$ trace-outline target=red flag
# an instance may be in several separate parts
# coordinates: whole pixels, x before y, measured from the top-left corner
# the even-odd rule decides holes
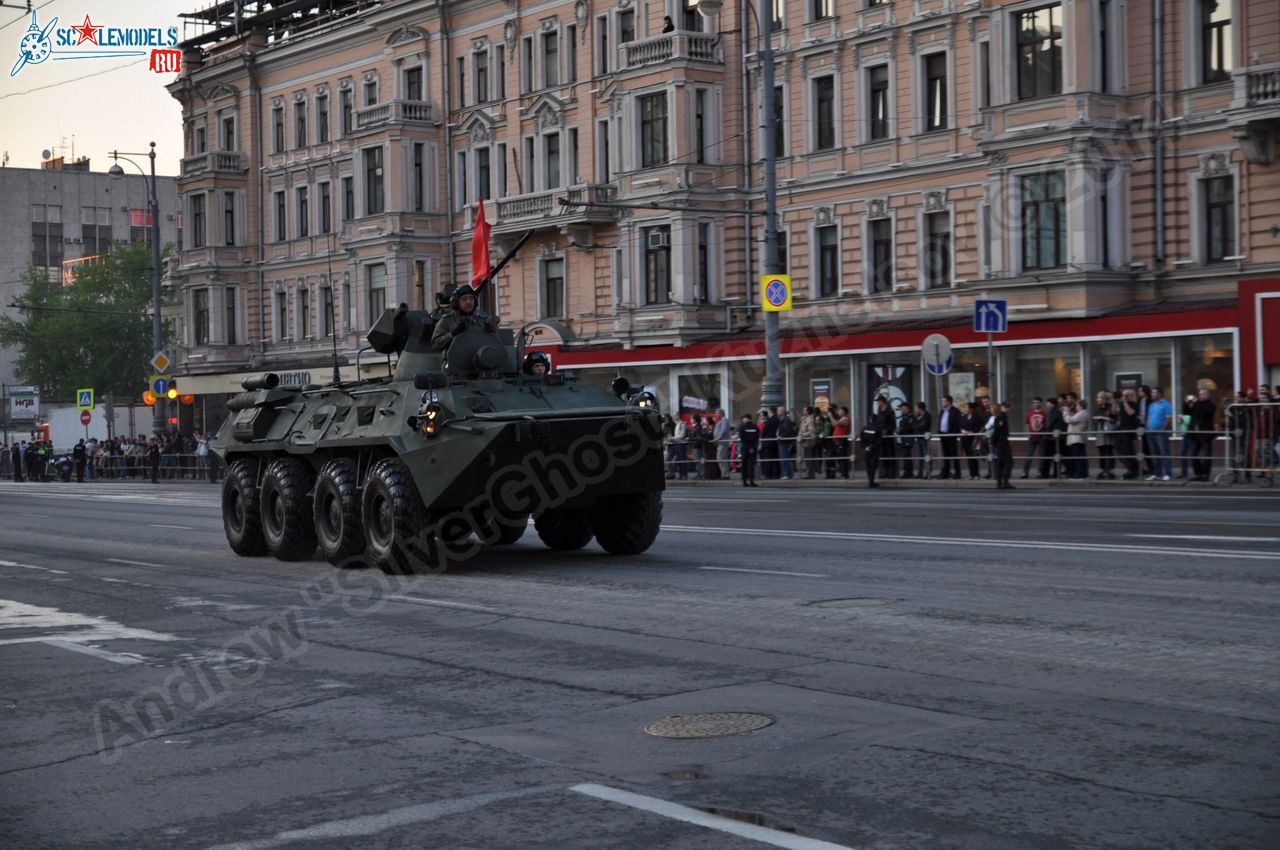
[[[482,198],[479,202],[473,234],[471,255],[472,259],[472,284],[476,285],[489,276],[491,266],[489,246],[491,226],[486,222],[484,207],[484,202]]]

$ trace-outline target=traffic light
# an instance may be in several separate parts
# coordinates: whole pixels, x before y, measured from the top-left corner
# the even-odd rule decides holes
[[[179,396],[176,380],[171,380],[168,385],[168,388],[165,395],[170,400],[176,400]]]

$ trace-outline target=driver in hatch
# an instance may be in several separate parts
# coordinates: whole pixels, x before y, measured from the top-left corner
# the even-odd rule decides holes
[[[485,312],[477,309],[477,300],[475,290],[468,284],[464,284],[456,289],[450,298],[450,309],[445,312],[437,324],[432,336],[432,347],[437,351],[443,352],[447,350],[456,336],[473,327],[479,328],[490,334],[495,332],[494,321]]]

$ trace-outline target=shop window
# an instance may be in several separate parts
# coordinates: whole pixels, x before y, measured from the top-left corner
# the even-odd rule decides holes
[[[1169,392],[1167,396],[1176,409],[1180,411],[1180,403],[1186,396],[1195,394],[1201,389],[1208,389],[1216,406],[1217,421],[1221,425],[1224,406],[1231,401],[1231,392],[1234,387],[1234,360],[1236,355],[1231,334],[1174,337],[1173,341],[1178,369],[1178,382],[1177,393]]]
[[[1105,390],[1114,394],[1124,388],[1144,385],[1161,386],[1167,389],[1172,385],[1170,340],[1166,337],[1152,337],[1143,339],[1112,340],[1086,343],[1085,348],[1088,365],[1087,384],[1091,402],[1099,391]],[[1171,398],[1172,404],[1177,398]]]
[[[1004,399],[1011,402],[1014,412],[1025,412],[1029,407],[1032,398],[1054,396],[1071,391],[1079,395],[1084,392],[1080,360],[1081,346],[1077,344],[1049,344],[1002,347],[1000,354],[1002,364]]]

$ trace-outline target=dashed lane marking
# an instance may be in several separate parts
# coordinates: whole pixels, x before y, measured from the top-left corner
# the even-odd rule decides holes
[[[1169,540],[1195,540],[1241,542],[1262,543],[1280,542],[1280,537],[1258,537],[1211,535],[1160,534],[1141,534],[1131,533],[1124,536],[1136,538],[1149,538]]]
[[[165,565],[158,564],[125,559],[108,558],[104,560],[112,563],[155,568],[165,568]]]
[[[164,524],[148,523],[149,527],[165,529],[182,530],[196,530],[195,527],[180,525]]]
[[[812,577],[825,578],[830,576],[826,574],[755,569],[703,566],[696,569],[711,571],[732,572],[776,575],[798,577]]]

